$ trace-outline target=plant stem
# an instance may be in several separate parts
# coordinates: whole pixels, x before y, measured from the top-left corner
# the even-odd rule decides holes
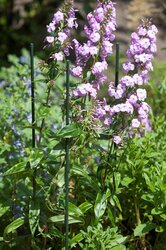
[[[141,224],[140,213],[138,205],[137,199],[138,198],[134,197],[134,203],[136,216],[137,226]]]
[[[44,128],[45,118],[43,118],[42,121],[39,131],[39,135],[38,146],[40,145],[42,136],[43,128]],[[48,106],[50,95],[52,86],[50,85],[49,84],[48,91],[46,99],[46,106]]]
[[[134,201],[136,216],[137,225],[138,227],[141,223],[140,214],[140,212],[137,199],[138,198],[134,197]],[[142,250],[146,250],[147,249],[146,246],[145,236],[143,233],[140,237],[140,241],[141,247]]]

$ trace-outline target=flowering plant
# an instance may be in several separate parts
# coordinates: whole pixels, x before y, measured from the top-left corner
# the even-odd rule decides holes
[[[5,249],[22,246],[26,249],[28,241],[30,246],[35,249],[63,249],[66,242],[64,235],[69,236],[69,247],[80,249],[146,249],[146,246],[162,249],[165,241],[166,219],[165,209],[166,205],[164,188],[166,178],[164,118],[158,117],[153,120],[153,131],[143,134],[145,130],[151,130],[151,123],[149,119],[150,106],[145,102],[147,95],[145,87],[148,80],[148,73],[153,69],[152,61],[156,48],[156,39],[157,29],[150,20],[144,21],[131,36],[131,40],[127,53],[127,60],[122,64],[123,74],[119,81],[112,81],[107,76],[109,58],[113,53],[116,25],[116,13],[115,4],[108,0],[98,1],[95,10],[87,15],[87,23],[84,27],[85,43],[78,42],[73,35],[73,31],[78,28],[73,1],[67,0],[62,8],[55,13],[51,22],[47,26],[48,35],[45,39],[45,47],[48,51],[48,59],[35,65],[35,84],[36,88],[35,97],[36,117],[35,122],[31,124],[29,69],[24,60],[30,61],[27,54],[20,58],[9,56],[13,66],[8,69],[4,68],[0,70],[1,105],[2,115],[0,131],[2,136],[0,153],[1,157],[0,174],[1,183],[0,188],[0,216],[2,216],[2,225],[0,229],[0,248]],[[64,87],[64,75],[66,71],[66,60],[70,57],[72,62],[70,70],[70,120],[71,124],[64,126],[64,118],[66,114],[64,106],[68,104]],[[160,98],[165,92],[165,77],[162,88],[158,91],[157,114],[162,113],[164,109],[165,99]],[[64,171],[68,159],[70,167],[68,193],[64,179]],[[64,217],[68,208],[69,233],[65,232]],[[31,146],[31,133],[35,127],[37,146]],[[103,85],[106,90],[106,97],[101,95]],[[69,200],[68,207],[65,199],[67,194]],[[129,137],[128,143],[124,142]]]
[[[150,107],[145,101],[147,95],[145,85],[148,80],[148,72],[153,70],[152,60],[156,51],[156,40],[157,28],[150,20],[142,21],[136,32],[131,33],[131,42],[127,52],[128,61],[123,63],[123,70],[125,74],[116,84],[105,77],[108,69],[108,58],[113,52],[113,42],[115,38],[116,22],[116,13],[115,4],[111,1],[110,0],[99,1],[94,11],[89,13],[87,16],[88,23],[84,26],[84,30],[86,41],[82,44],[74,38],[67,42],[67,38],[71,35],[71,29],[79,27],[76,20],[72,1],[67,2],[63,11],[56,12],[52,21],[47,27],[48,32],[53,35],[45,37],[47,42],[51,47],[53,52],[50,57],[56,64],[61,61],[65,60],[65,56],[69,56],[70,50],[74,51],[75,60],[70,72],[72,76],[76,78],[77,86],[72,92],[72,96],[76,103],[72,106],[78,123],[84,123],[86,115],[91,121],[91,126],[93,130],[101,131],[104,128],[112,128],[112,140],[117,144],[121,144],[123,139],[132,136],[136,133],[141,135],[143,131],[151,129],[151,124],[147,114],[150,112]],[[108,90],[107,102],[106,98],[100,99],[99,95],[102,85],[105,85]],[[88,103],[92,103],[85,106]]]

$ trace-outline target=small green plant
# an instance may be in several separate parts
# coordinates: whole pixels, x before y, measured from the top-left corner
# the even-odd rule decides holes
[[[126,248],[124,244],[126,240],[127,237],[124,237],[120,234],[118,234],[117,229],[118,228],[112,228],[108,227],[104,230],[102,225],[100,224],[99,223],[96,227],[88,226],[86,231],[81,230],[81,232],[80,234],[82,238],[82,241],[79,243],[80,249],[89,250],[94,250],[92,249],[101,250],[111,249],[114,250],[125,250]]]

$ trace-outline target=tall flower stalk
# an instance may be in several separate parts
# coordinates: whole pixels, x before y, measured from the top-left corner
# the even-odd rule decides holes
[[[112,43],[115,38],[113,32],[116,28],[116,20],[115,22],[116,15],[116,11],[114,5],[111,1],[98,1],[96,9],[92,12],[87,15],[88,24],[84,26],[85,35],[88,40],[82,45],[75,39],[73,40],[73,44],[76,60],[75,67],[72,68],[71,73],[74,77],[79,77],[81,85],[79,85],[77,89],[73,91],[74,97],[82,97],[87,95],[90,95],[93,99],[97,99],[97,94],[100,89],[101,84],[105,83],[106,77],[104,72],[108,67],[107,58],[111,55],[113,51],[112,49],[113,45]]]
[[[58,10],[54,15],[52,20],[47,26],[47,31],[49,35],[45,38],[46,43],[47,43],[46,47],[51,47],[51,54],[50,58],[55,61],[63,61],[65,57],[69,55],[70,43],[70,38],[73,28],[77,28],[78,26],[75,16],[75,12],[73,4],[73,0],[66,0],[66,1],[62,9]]]
[[[73,96],[76,98],[91,96],[93,100],[89,111],[93,116],[92,120],[96,123],[101,122],[99,128],[104,127],[111,127],[113,131],[113,140],[116,144],[120,144],[122,141],[122,137],[129,137],[135,134],[142,134],[144,130],[151,130],[151,125],[148,116],[150,109],[149,105],[145,101],[147,94],[144,86],[148,80],[148,75],[149,71],[153,70],[152,60],[156,51],[156,41],[157,27],[149,20],[143,21],[136,31],[131,34],[131,40],[127,55],[128,60],[123,65],[123,70],[125,74],[120,80],[116,87],[114,81],[108,82],[107,78],[104,73],[108,66],[107,62],[107,58],[112,52],[112,44],[111,42],[114,38],[113,32],[116,26],[114,4],[110,1],[104,1],[98,4],[94,12],[88,14],[88,25],[84,28],[88,41],[84,45],[80,45],[78,41],[74,40],[76,59],[76,67],[73,68],[71,72],[74,76],[79,77],[82,84],[78,86],[78,88],[73,91]],[[103,100],[97,98],[102,83],[108,84],[108,94],[110,97],[109,104],[104,97]],[[96,52],[94,56],[90,52],[92,48]],[[99,13],[102,13],[100,17]],[[104,15],[102,20],[102,14]]]

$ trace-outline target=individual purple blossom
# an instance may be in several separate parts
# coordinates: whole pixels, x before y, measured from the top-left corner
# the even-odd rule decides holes
[[[150,120],[147,118],[143,118],[142,120],[141,118],[141,123],[145,128],[146,131],[151,131],[152,130],[152,126]]]
[[[147,95],[146,90],[144,89],[138,89],[136,90],[137,96],[139,101],[144,101],[146,99]]]
[[[113,48],[112,50],[113,44],[109,41],[105,40],[104,42],[103,40],[103,44],[101,52],[102,58],[104,59],[108,56],[112,54]]]
[[[71,69],[71,74],[76,77],[81,77],[82,73],[82,69],[83,71],[82,67],[78,66],[75,67]]]
[[[129,71],[133,71],[135,68],[134,63],[129,62],[125,62],[124,64],[123,62],[123,66],[122,64],[124,72],[128,73]]]
[[[66,33],[62,32],[58,32],[58,39],[61,43],[65,43],[64,42],[67,38],[68,37]]]
[[[100,75],[100,73],[101,73],[107,69],[108,65],[106,61],[101,61],[103,62],[96,62],[93,67],[92,69],[92,73],[95,75]]]
[[[47,26],[47,32],[50,33],[54,32],[56,28],[55,23],[56,22],[52,22],[48,25]]]
[[[146,106],[142,105],[141,104],[138,108],[138,114],[140,118],[144,119],[148,117],[148,115],[149,109],[146,109]]]
[[[148,70],[146,69],[142,71],[141,70],[140,75],[142,78],[143,83],[146,84],[149,78],[148,74]]]
[[[135,94],[131,94],[127,100],[129,101],[127,102],[129,102],[133,105],[135,105],[137,103],[138,99],[137,95]]]
[[[76,18],[70,17],[70,19],[69,17],[67,21],[67,25],[69,28],[73,28],[73,27],[77,28],[78,26],[77,21],[76,23]]]
[[[60,22],[61,21],[63,21],[64,17],[64,15],[62,11],[57,11],[54,15],[53,20],[56,24]]]
[[[91,46],[90,45],[89,50],[90,55],[94,56],[95,54],[96,56],[99,50],[96,46]]]
[[[121,78],[120,83],[125,86],[128,87],[133,87],[134,86],[134,82],[132,77],[130,76],[125,76]]]
[[[122,142],[122,138],[121,137],[116,135],[117,136],[113,136],[113,142],[118,145]]]
[[[120,84],[119,83],[115,89],[114,84],[112,81],[109,85],[108,94],[116,99],[118,99],[122,98],[124,94],[126,89],[124,85]]]
[[[100,39],[100,34],[97,32],[92,32],[89,37],[90,41],[94,42],[92,43],[97,43]]]
[[[52,54],[51,58],[53,58],[55,60],[59,61],[63,61],[64,57],[64,54],[61,52],[56,53]]]
[[[133,76],[133,80],[135,85],[142,85],[144,82],[142,76],[143,75],[135,74]]]
[[[132,123],[131,127],[134,128],[139,128],[141,123],[140,122],[137,118],[133,118],[135,119],[132,119],[131,123]]]
[[[48,36],[47,35],[46,40],[48,43],[53,43],[54,41],[54,37],[52,36]]]
[[[104,9],[102,7],[98,6],[96,9],[96,20],[100,23],[104,20],[105,14]]]

